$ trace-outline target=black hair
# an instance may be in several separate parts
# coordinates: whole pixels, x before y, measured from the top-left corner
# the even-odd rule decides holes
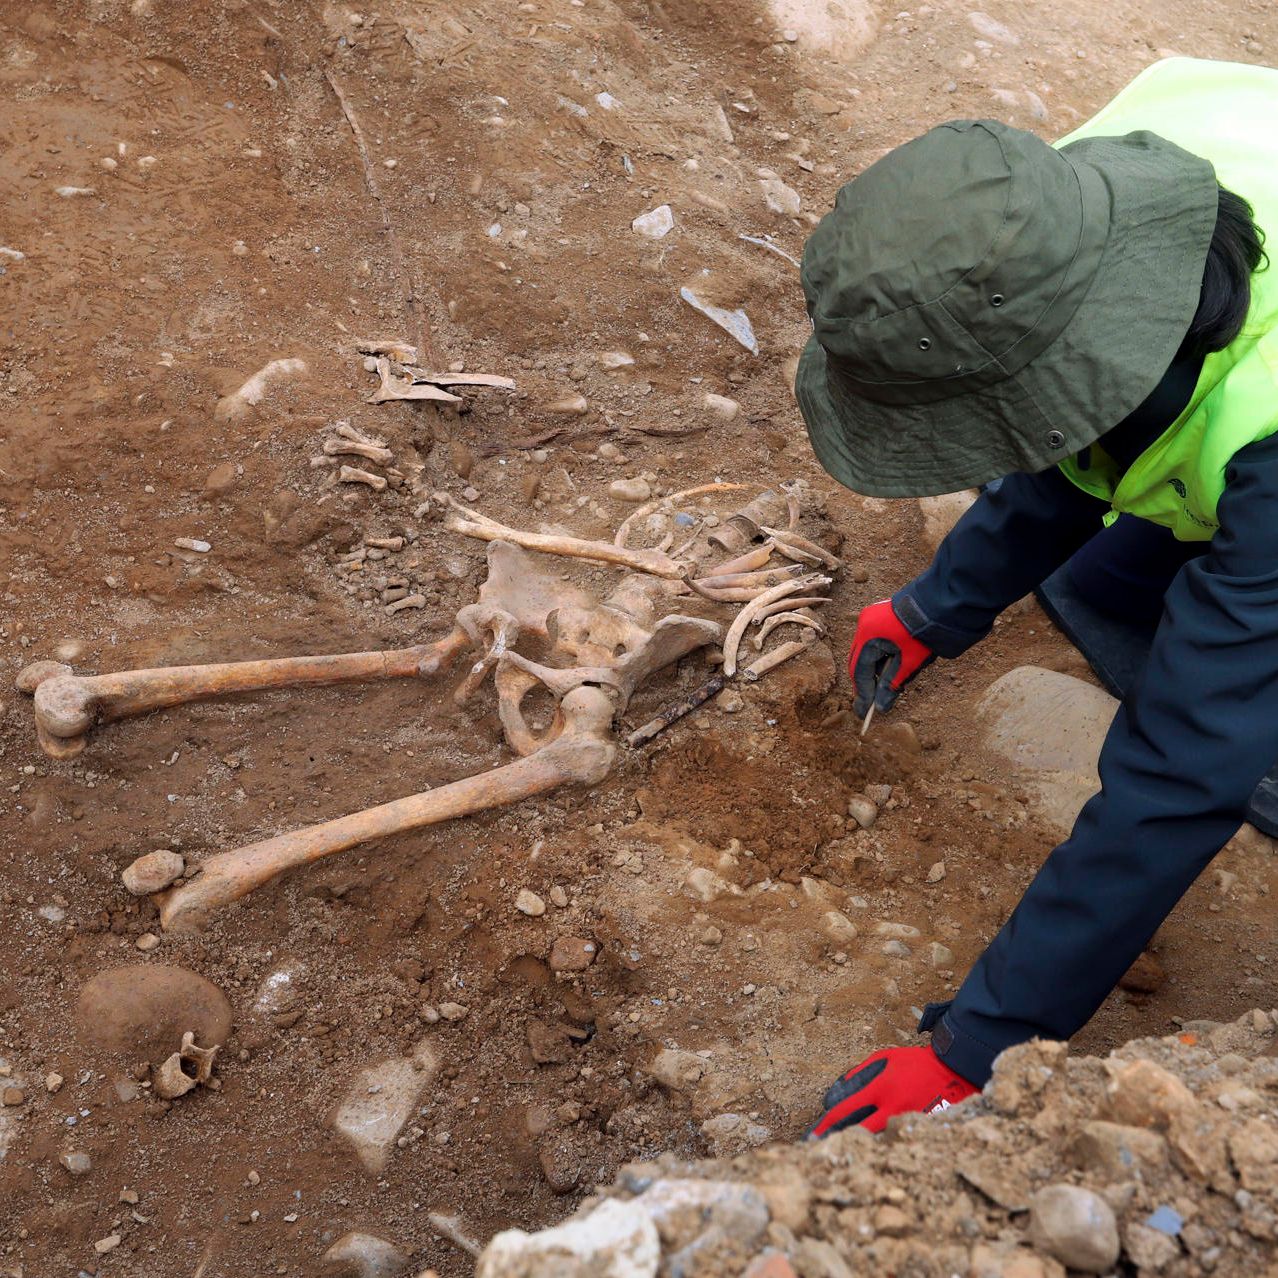
[[[1245,322],[1251,300],[1250,276],[1263,264],[1269,265],[1264,249],[1264,232],[1255,224],[1251,205],[1242,197],[1222,187],[1218,187],[1218,207],[1216,223],[1207,255],[1197,309],[1177,358],[1193,357],[1200,360],[1208,354],[1225,348],[1238,336]]]

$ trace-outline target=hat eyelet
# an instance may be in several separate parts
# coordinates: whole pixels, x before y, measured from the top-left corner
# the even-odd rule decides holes
[[[990,299],[990,304],[995,307],[999,307],[1003,305],[1005,298],[1003,294],[999,293],[994,293]]]
[[[1046,443],[1049,448],[1055,450],[1059,449],[1065,444],[1065,438],[1062,432],[1058,430],[1050,430],[1046,436]]]
[[[924,337],[919,340],[918,345],[919,349],[925,351],[931,348],[931,339]]]

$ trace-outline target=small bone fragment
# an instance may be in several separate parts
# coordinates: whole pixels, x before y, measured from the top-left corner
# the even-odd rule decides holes
[[[161,904],[161,921],[167,930],[197,931],[213,911],[238,899],[285,871],[361,844],[546,793],[568,782],[595,785],[609,773],[617,750],[611,741],[612,699],[598,687],[580,687],[568,694],[561,704],[565,725],[562,735],[531,757],[419,794],[220,854],[203,863],[197,876],[169,892]]]
[[[543,552],[613,564],[672,580],[681,580],[685,570],[678,562],[656,550],[638,550],[565,536],[533,533],[509,528],[463,506],[445,493],[437,493],[434,498],[454,512],[444,522],[449,530],[487,541],[503,540],[525,548]]]
[[[479,1243],[464,1232],[457,1217],[433,1212],[427,1216],[429,1224],[438,1233],[459,1248],[474,1257],[478,1257],[482,1249]]]
[[[795,595],[811,587],[829,585],[830,577],[811,575],[784,583],[764,592],[742,609],[733,622],[724,641],[724,672],[729,677],[735,676],[737,652],[740,642],[746,630],[762,608],[789,595]]]
[[[824,636],[826,630],[815,618],[798,611],[782,611],[770,616],[764,621],[752,642],[755,649],[761,651],[768,634],[779,625],[790,623],[801,625],[815,631],[818,637]]]
[[[356,339],[355,348],[361,354],[385,356],[400,363],[410,365],[416,364],[419,354],[416,347],[397,339]]]
[[[742,676],[745,681],[750,682],[756,681],[766,673],[805,650],[809,645],[802,641],[790,641],[781,645],[759,658],[744,670]]]
[[[365,545],[372,548],[381,549],[397,552],[403,549],[406,540],[401,536],[384,538],[375,538],[371,537],[365,538]]]
[[[63,198],[86,197],[96,195],[96,188],[90,187],[80,187],[67,185],[55,187],[56,194]]]
[[[743,554],[710,568],[710,575],[716,576],[756,570],[764,567],[768,562],[773,552],[772,542],[766,542]]]
[[[25,259],[25,254],[21,251],[5,246],[0,246],[0,255],[14,261],[21,261]]]
[[[249,408],[260,403],[269,387],[274,384],[305,374],[308,365],[301,359],[291,358],[272,360],[246,380],[237,391],[220,400],[213,411],[216,421],[238,420],[246,414]]]
[[[208,553],[211,549],[211,544],[204,540],[188,538],[177,538],[174,543],[175,547],[198,553]]]
[[[339,420],[333,426],[334,433],[342,438],[373,447],[383,448],[387,446],[384,440],[369,435],[358,430],[345,420]]]
[[[394,456],[392,450],[346,439],[330,439],[323,442],[323,452],[329,456],[348,454],[358,455],[377,463],[384,464],[391,462]]]
[[[401,377],[394,373],[390,359],[378,357],[377,362],[380,384],[368,402],[376,404],[398,400],[428,400],[451,404],[462,404],[462,398],[441,389],[433,384],[413,381],[411,374]]]
[[[153,1082],[154,1093],[163,1099],[174,1099],[209,1081],[218,1050],[217,1046],[205,1049],[196,1045],[193,1032],[188,1031],[183,1034],[180,1051],[167,1058],[154,1073]],[[183,1067],[183,1063],[188,1061],[194,1062],[194,1073],[188,1073]]]
[[[835,556],[816,543],[790,530],[780,530],[761,525],[761,531],[774,539],[779,550],[783,551],[788,548],[798,550],[815,557],[828,568],[835,569],[841,567],[841,561]]]
[[[745,234],[739,234],[739,240],[751,243],[768,250],[785,259],[797,268],[801,265],[797,259],[766,237],[758,237]]]
[[[625,547],[630,529],[638,522],[662,507],[672,509],[677,504],[690,498],[714,492],[739,491],[750,486],[745,484],[716,482],[699,486],[647,502],[635,511],[622,523],[614,537],[614,544],[619,547]]]
[[[339,478],[341,482],[365,484],[376,491],[383,491],[387,486],[387,479],[348,465],[343,465],[339,472]]]
[[[627,745],[632,748],[645,744],[667,728],[720,692],[726,684],[726,676],[720,671],[687,695],[669,704],[655,717],[630,734],[627,739]]]
[[[418,593],[407,595],[386,605],[385,612],[392,614],[408,609],[412,609],[424,607],[427,601],[424,595]]]

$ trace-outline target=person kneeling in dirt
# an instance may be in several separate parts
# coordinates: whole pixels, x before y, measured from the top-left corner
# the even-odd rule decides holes
[[[859,1063],[828,1091],[814,1137],[857,1123],[878,1131],[893,1114],[947,1107],[983,1087],[1001,1050],[1033,1037],[1066,1040],[1089,1019],[1191,884],[1239,827],[1253,789],[1278,757],[1278,279],[1263,254],[1263,227],[1278,228],[1278,70],[1174,58],[1149,68],[1099,115],[1054,148],[1027,133],[993,122],[950,122],[895,150],[845,186],[804,249],[802,279],[814,331],[797,370],[796,393],[819,462],[846,487],[871,496],[923,496],[991,483],[940,546],[927,572],[860,615],[849,662],[859,715],[890,710],[905,683],[937,656],[955,658],[988,634],[998,613],[1070,561],[1069,577],[1100,611],[1161,614],[1143,673],[1117,712],[1100,757],[1101,790],[1084,807],[1069,838],[1052,852],[1005,925],[949,1003],[929,1004],[918,1028],[932,1033],[930,1046],[888,1048]]]

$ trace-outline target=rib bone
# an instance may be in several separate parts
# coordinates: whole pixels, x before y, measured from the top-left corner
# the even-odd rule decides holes
[[[607,694],[596,688],[582,687],[563,699],[564,730],[559,737],[534,755],[460,781],[215,856],[203,864],[198,875],[161,897],[161,920],[166,930],[199,931],[212,913],[289,870],[370,841],[509,804],[547,792],[569,782],[594,786],[608,774],[617,750],[611,739],[612,702]]]
[[[738,646],[747,628],[761,610],[773,602],[815,587],[823,587],[831,582],[831,577],[811,575],[787,582],[765,591],[754,600],[745,605],[732,623],[724,643],[724,672],[729,678],[735,674]]]

